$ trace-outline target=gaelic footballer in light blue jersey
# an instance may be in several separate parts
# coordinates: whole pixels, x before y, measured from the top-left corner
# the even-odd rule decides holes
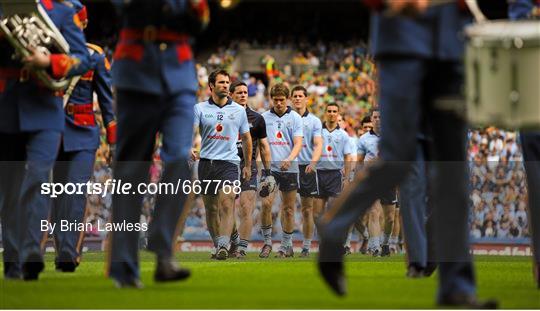
[[[297,157],[302,147],[302,139],[303,133],[301,116],[286,105],[289,97],[289,90],[284,84],[277,84],[270,90],[270,95],[273,106],[271,110],[266,112],[262,115],[265,120],[267,131],[267,137],[270,147],[272,161],[271,166],[271,173],[279,186],[282,196],[282,218],[283,238],[277,256],[281,258],[293,256],[292,243],[292,235],[294,228],[294,213],[298,182],[298,168]],[[261,216],[262,229],[265,243],[259,256],[266,259],[272,251],[271,237],[272,229],[272,215],[271,210],[276,191],[272,191],[267,197],[263,198]]]
[[[340,170],[344,169],[345,157],[352,154],[353,150],[350,138],[346,132],[338,126],[332,129],[329,128],[326,122],[323,126],[322,134],[324,144],[321,158],[317,165],[317,170]]]
[[[353,151],[350,144],[350,140],[348,134],[340,127],[338,123],[340,119],[340,108],[338,104],[334,103],[330,103],[326,105],[325,114],[325,121],[322,132],[323,138],[323,149],[321,158],[317,165],[317,174],[319,190],[319,194],[314,201],[314,218],[317,220],[325,209],[330,198],[337,197],[341,192],[345,184],[349,184],[349,178],[352,165],[352,155]],[[345,245],[344,250],[346,249],[347,245]]]
[[[344,183],[348,185],[351,167],[353,149],[350,143],[350,139],[348,135],[338,124],[340,109],[339,105],[335,103],[330,103],[326,106],[325,115],[325,121],[322,132],[323,138],[323,149],[320,161],[318,163],[317,168],[319,188],[319,194],[318,198],[315,202],[315,210],[316,218],[323,211],[327,202],[330,197],[335,197],[341,192]],[[342,177],[347,175],[347,179]]]
[[[302,148],[298,156],[298,161],[300,166],[305,166],[311,164],[313,164],[313,170],[320,157],[320,153],[322,149],[322,123],[318,117],[313,114],[311,114],[307,108],[307,90],[302,86],[295,86],[292,90],[291,99],[294,110],[302,117],[303,131],[303,141]]]
[[[388,243],[396,217],[395,209],[396,199],[396,191],[393,189],[383,194],[379,197],[385,217],[384,228],[384,235],[381,236],[379,220],[380,219],[378,210],[380,209],[377,204],[368,211],[368,229],[369,233],[368,250],[375,255],[388,256],[390,255]],[[357,154],[357,159],[358,163],[374,161],[378,159],[379,155],[380,123],[380,112],[375,108],[371,113],[371,117],[372,129],[364,134],[358,139]]]
[[[263,113],[262,115],[265,120],[267,131],[267,138],[270,146],[272,162],[271,167],[271,172],[281,172],[298,173],[298,166],[297,155],[291,157],[295,145],[294,141],[295,137],[303,138],[303,127],[302,120],[299,114],[293,111],[291,107],[286,107],[282,115],[273,108],[268,111]]]
[[[207,99],[209,100],[200,103],[195,106],[195,126],[199,127],[201,138],[201,146],[200,157],[205,159],[214,160],[224,160],[239,165],[240,161],[236,144],[240,135],[249,133],[249,125],[244,108],[230,99],[221,107],[214,102],[212,98]]]
[[[369,162],[378,159],[378,145],[380,136],[372,130],[369,131],[365,133],[358,139],[357,144],[357,155],[359,163],[364,161]]]
[[[238,211],[239,221],[238,226],[234,226],[237,230],[234,229],[231,237],[231,247],[229,250],[229,256],[233,256],[237,258],[245,258],[253,227],[253,212],[256,207],[256,202],[258,185],[257,178],[258,173],[257,166],[255,162],[257,149],[260,151],[261,160],[265,170],[270,171],[270,148],[267,141],[266,126],[264,119],[261,115],[248,107],[248,88],[245,82],[239,81],[234,81],[230,87],[230,95],[233,100],[244,107],[249,122],[253,148],[252,157],[252,176],[250,180],[244,180],[242,183]],[[271,176],[261,177],[261,189],[266,186],[269,188],[276,183]],[[239,156],[243,157],[242,143],[240,140],[237,144]]]
[[[211,92],[211,98],[207,101],[195,105],[195,118],[194,125],[199,128],[201,139],[200,161],[198,169],[199,179],[205,192],[203,194],[203,199],[206,210],[208,228],[217,250],[215,257],[220,260],[225,260],[228,256],[228,247],[233,228],[235,191],[230,191],[231,185],[240,188],[239,171],[240,158],[238,155],[237,142],[241,137],[245,166],[242,170],[242,179],[247,180],[251,179],[252,143],[248,120],[244,107],[232,101],[229,97],[230,76],[225,70],[218,70],[211,73],[209,77],[209,85]],[[210,180],[213,187],[207,187]]]
[[[292,104],[296,112],[302,116],[304,137],[301,151],[299,155],[299,186],[298,191],[300,195],[301,205],[302,219],[303,245],[300,257],[308,257],[310,252],[312,238],[314,229],[313,210],[313,200],[319,193],[316,168],[317,163],[320,158],[323,144],[322,135],[322,123],[316,116],[310,113],[307,108],[307,90],[302,86],[298,85],[293,88],[291,98]]]
[[[307,165],[312,163],[315,143],[314,140],[322,137],[322,124],[320,120],[316,116],[312,114],[306,109],[304,113],[301,114],[303,125],[303,130],[304,136],[302,149],[298,157],[299,165]]]

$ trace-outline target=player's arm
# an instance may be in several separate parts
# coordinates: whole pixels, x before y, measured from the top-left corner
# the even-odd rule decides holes
[[[357,152],[356,157],[357,168],[356,172],[358,173],[362,168],[365,158],[366,152],[367,154],[367,148],[364,146],[363,141],[361,136],[358,140],[357,148]]]
[[[301,150],[302,146],[302,142],[303,138],[302,136],[294,136],[293,141],[293,148],[289,156],[286,160],[289,161],[294,161],[294,159],[296,159]]]
[[[349,182],[351,177],[351,172],[354,165],[354,161],[353,157],[354,151],[354,146],[351,141],[350,137],[343,131],[343,138],[344,146],[343,144],[344,164],[344,182],[346,186]]]
[[[263,138],[259,140],[259,148],[260,154],[264,169],[269,170],[270,170],[271,160],[271,156],[270,147],[267,138]]]
[[[322,125],[320,121],[319,121],[315,127],[314,131],[313,142],[313,151],[312,158],[310,164],[306,167],[306,171],[305,172],[309,174],[310,173],[314,172],[317,164],[322,154],[323,143],[322,132]]]
[[[201,109],[200,111],[200,106],[201,105],[197,104],[194,107],[194,125],[192,141],[192,145],[199,132],[200,119]],[[200,155],[198,151],[194,148],[192,148],[191,151],[191,157],[193,161],[199,160],[200,156]]]
[[[359,164],[361,164],[363,163],[365,159],[366,149],[361,139],[359,139],[357,148],[357,152],[356,159]]]
[[[242,178],[245,180],[249,180],[251,177],[251,168],[253,147],[251,133],[250,135],[250,130],[248,121],[246,113],[242,113],[242,117],[240,126],[240,130],[242,142],[242,148],[244,163],[244,167],[242,171]]]
[[[293,127],[293,147],[290,154],[286,159],[282,161],[281,166],[281,170],[286,171],[290,166],[292,161],[296,159],[302,148],[303,130],[303,123],[300,116],[296,115],[294,118]]]
[[[282,162],[281,166],[281,170],[285,171],[289,169],[291,162],[295,160],[300,152],[302,147],[302,141],[303,137],[301,136],[294,136],[293,141],[293,148],[291,152],[288,157],[284,160]]]
[[[266,126],[263,122],[264,126],[260,129],[264,129],[264,132],[261,132],[262,136],[259,136],[259,148],[260,154],[264,168],[262,169],[260,182],[260,186],[261,192],[259,192],[262,198],[269,194],[264,194],[265,192],[261,189],[274,189],[275,185],[275,180],[271,173],[271,152],[266,133]]]
[[[356,171],[357,155],[356,153],[351,153],[351,157],[350,164],[351,173],[354,175]]]
[[[267,138],[266,123],[264,117],[261,116],[259,120],[257,135],[259,139],[259,146],[258,144],[260,154],[264,169],[268,171],[270,170],[271,164],[271,153],[269,144]]]
[[[351,174],[351,168],[353,167],[354,163],[354,162],[352,159],[352,154],[345,154],[344,157],[344,185],[346,185],[349,183]]]
[[[365,154],[359,153],[357,153],[356,159],[357,161],[355,162],[357,167],[356,169],[356,173],[360,172],[362,170],[365,158]]]
[[[194,147],[192,147],[191,150],[191,158],[194,162],[195,161],[200,159],[200,151],[198,150]],[[194,145],[195,141],[195,139],[199,133],[199,127],[197,126],[195,126],[193,131],[192,146]]]
[[[244,163],[245,163],[244,167],[243,178],[247,180],[248,179],[250,179],[251,175],[252,152],[253,148],[252,144],[252,140],[250,132],[249,131],[241,135],[242,141],[242,148]]]
[[[346,159],[346,163],[350,163],[349,164],[350,173],[354,176],[355,172],[357,157],[356,150],[356,145],[355,141],[351,140],[351,138],[347,138],[348,145],[348,149],[345,153],[345,155],[350,155],[350,159],[347,161]],[[349,177],[351,176],[350,174]]]

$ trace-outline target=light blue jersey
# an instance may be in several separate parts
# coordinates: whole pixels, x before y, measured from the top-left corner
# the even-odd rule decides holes
[[[357,152],[357,148],[359,137],[353,136],[355,137],[350,137],[350,141],[351,147],[353,151],[353,153]]]
[[[286,112],[282,116],[278,116],[273,109],[263,113],[262,115],[266,122],[267,138],[270,148],[272,161],[271,166],[271,171],[281,172],[280,167],[280,163],[290,155],[294,146],[294,137],[303,136],[302,119],[299,114],[288,107]],[[286,172],[298,173],[298,162],[295,160]]]
[[[219,107],[211,98],[209,100],[195,105],[194,112],[195,112],[194,125],[199,127],[201,138],[202,138],[201,145],[200,157],[204,159],[215,160],[222,160],[234,163],[239,165],[240,160],[236,143],[239,139],[239,134],[244,134],[249,132],[249,125],[244,107],[230,100],[222,107]]]
[[[338,126],[330,132],[324,123],[322,131],[323,147],[321,158],[317,165],[317,170],[342,170],[344,166],[344,162],[345,156],[353,153],[353,149],[350,142],[350,138],[346,132]]]
[[[308,165],[311,161],[313,153],[314,141],[314,137],[322,137],[322,124],[320,120],[314,115],[308,112],[307,108],[305,112],[302,116],[303,128],[303,141],[302,148],[299,154],[298,159],[300,165]]]
[[[364,161],[370,161],[374,160],[378,158],[379,151],[379,147],[378,145],[380,137],[373,131],[369,131],[361,136],[358,140],[357,151],[358,156],[365,156]]]

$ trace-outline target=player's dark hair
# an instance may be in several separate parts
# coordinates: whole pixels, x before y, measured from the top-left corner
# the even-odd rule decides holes
[[[270,95],[272,98],[278,96],[283,96],[287,98],[289,98],[290,92],[288,88],[285,84],[281,83],[278,83],[271,88]]]
[[[380,112],[379,108],[375,107],[373,108],[371,108],[369,114],[370,119],[373,115],[374,113],[375,112]]]
[[[247,87],[247,84],[242,81],[236,80],[238,81],[235,81],[231,84],[229,89],[230,93],[234,93],[235,89],[240,86],[244,86]]]
[[[368,114],[368,116],[365,116],[361,121],[361,125],[362,127],[365,123],[369,123],[371,122],[371,118]]]
[[[334,102],[331,102],[327,104],[326,107],[326,109],[327,111],[330,106],[334,106],[337,107],[338,111],[340,111],[340,107],[339,104],[338,104]]]
[[[208,78],[208,84],[214,86],[215,86],[216,80],[218,75],[221,75],[229,77],[230,80],[230,76],[229,74],[226,70],[222,69],[217,69],[210,74]]]
[[[308,96],[307,89],[304,87],[300,85],[296,85],[298,86],[293,87],[291,91],[291,96],[295,93],[293,92],[301,91],[303,92],[305,97],[307,97]]]

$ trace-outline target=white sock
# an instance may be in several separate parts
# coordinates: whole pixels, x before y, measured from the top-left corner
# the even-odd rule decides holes
[[[380,247],[379,237],[370,237],[368,241],[368,249],[373,250],[379,249]]]
[[[312,240],[310,239],[305,239],[303,242],[303,249],[305,249],[309,250],[311,247]]]
[[[348,247],[350,248],[351,246],[352,232],[349,232],[347,236],[347,238],[345,242],[344,247]]]
[[[262,234],[264,238],[264,243],[267,245],[272,245],[272,226],[270,225],[266,226],[262,226],[261,228]]]
[[[284,231],[283,232],[281,246],[284,248],[292,247],[292,232],[288,233]]]
[[[220,236],[217,238],[218,242],[218,248],[223,248],[221,247],[227,248],[229,246],[230,238],[227,236]]]
[[[248,240],[240,239],[239,243],[238,244],[238,248],[239,250],[243,250],[245,253],[247,250],[247,249],[249,242]]]

